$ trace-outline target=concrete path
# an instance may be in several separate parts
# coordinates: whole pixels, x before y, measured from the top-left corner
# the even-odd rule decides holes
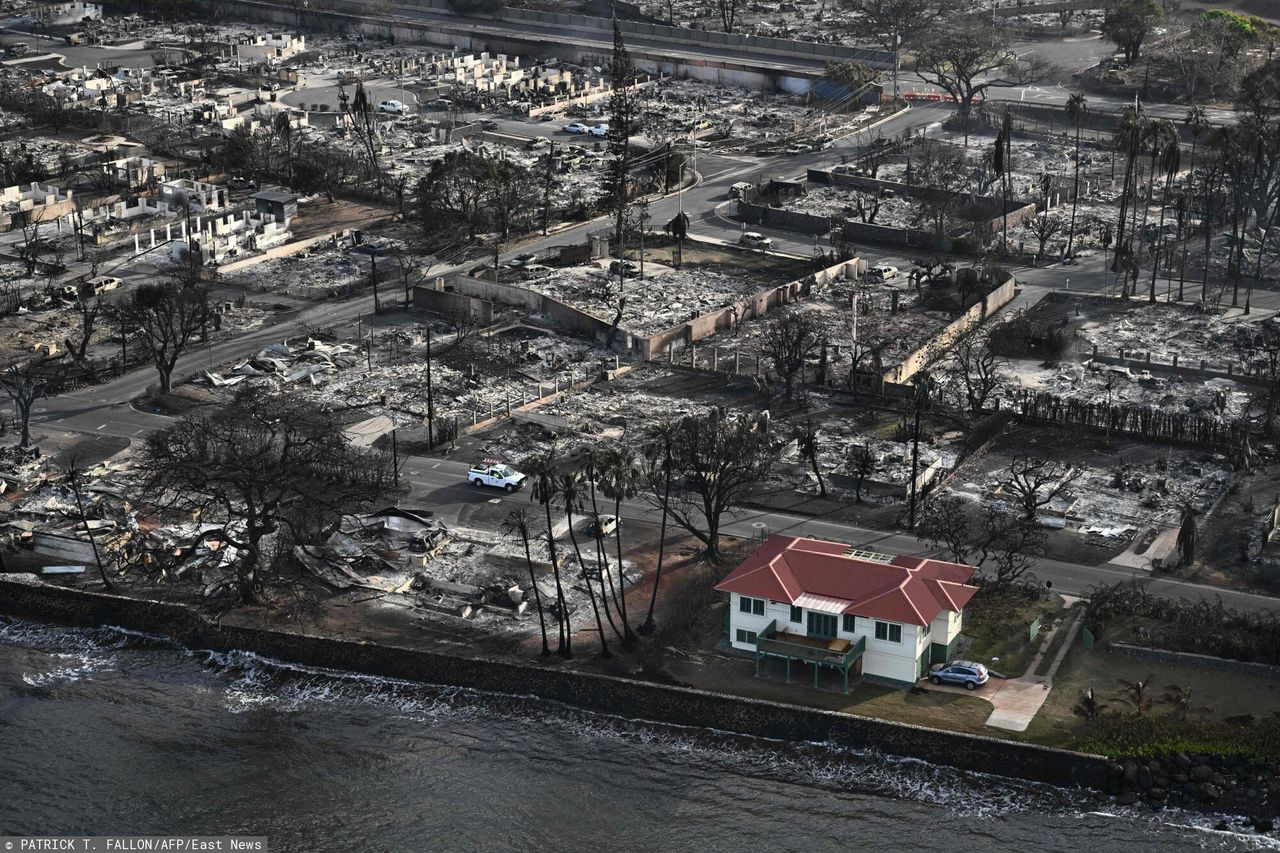
[[[971,691],[956,685],[932,685],[926,680],[921,680],[921,686],[931,690],[976,696],[990,702],[994,708],[985,725],[1017,732],[1025,731],[1046,700],[1052,687],[1052,680],[1071,646],[1075,642],[1082,623],[1083,609],[1079,609],[1068,624],[1059,626],[1045,635],[1038,653],[1028,666],[1026,674],[1014,679],[992,680],[978,691]],[[1066,640],[1058,649],[1046,674],[1042,676],[1034,674],[1059,630],[1068,631]]]

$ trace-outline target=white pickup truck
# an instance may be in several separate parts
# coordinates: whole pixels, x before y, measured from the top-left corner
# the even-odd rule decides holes
[[[495,462],[484,462],[470,466],[467,479],[476,487],[487,486],[502,488],[509,492],[513,492],[524,484],[527,475],[516,471],[506,464]]]

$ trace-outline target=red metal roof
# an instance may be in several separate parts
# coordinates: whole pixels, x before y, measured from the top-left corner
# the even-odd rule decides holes
[[[717,586],[717,590],[754,597],[794,603],[804,593],[845,601],[844,613],[916,625],[928,625],[942,610],[959,612],[978,590],[966,583],[976,570],[971,566],[920,557],[901,555],[886,563],[847,556],[849,548],[843,544],[783,535],[772,536]]]

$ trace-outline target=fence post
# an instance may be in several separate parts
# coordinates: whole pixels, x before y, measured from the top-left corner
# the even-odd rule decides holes
[[[697,370],[697,359],[696,346],[690,346],[691,362],[691,368]]]
[[[718,347],[713,347],[712,366],[712,371],[717,372],[719,371],[718,362]]]
[[[734,356],[734,370],[733,368],[734,375],[738,375],[740,372],[740,352],[735,351]]]

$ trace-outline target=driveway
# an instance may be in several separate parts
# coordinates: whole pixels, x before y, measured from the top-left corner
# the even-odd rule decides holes
[[[918,685],[922,689],[966,695],[988,700],[994,709],[984,725],[1016,732],[1025,731],[1046,700],[1052,687],[1052,680],[1078,633],[1083,615],[1082,608],[1066,626],[1056,628],[1044,636],[1040,650],[1029,665],[1024,675],[1013,679],[992,679],[984,686],[971,691],[960,685],[934,685],[926,679],[921,679]],[[1044,676],[1035,673],[1057,630],[1069,631],[1066,641],[1059,647],[1052,663]]]

